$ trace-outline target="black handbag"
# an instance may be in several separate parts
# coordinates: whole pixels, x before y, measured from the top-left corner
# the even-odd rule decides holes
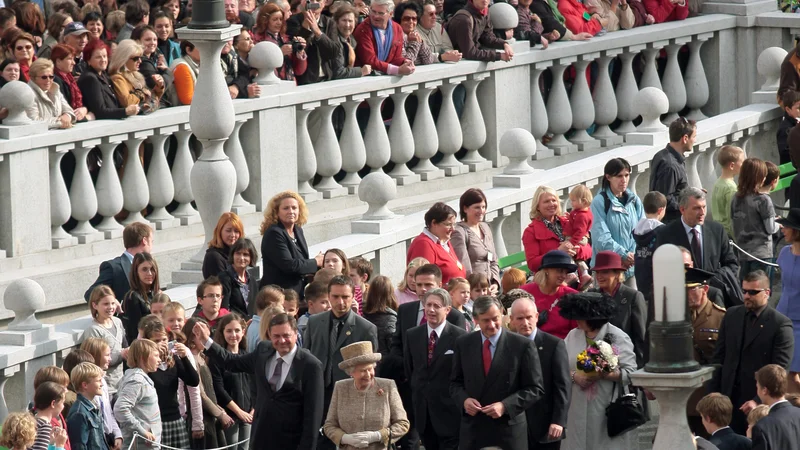
[[[625,395],[623,386],[619,384],[619,396],[606,408],[607,430],[609,437],[615,437],[621,435],[638,427],[647,422],[642,406],[639,402],[636,395],[631,393]],[[616,391],[617,383],[615,383],[614,391]]]

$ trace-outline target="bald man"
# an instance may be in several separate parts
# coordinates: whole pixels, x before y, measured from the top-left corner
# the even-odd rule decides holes
[[[564,437],[571,392],[571,384],[568,354],[563,340],[536,328],[539,315],[535,303],[529,298],[518,298],[512,305],[510,312],[510,325],[511,329],[534,342],[538,352],[542,371],[544,390],[544,397],[526,412],[528,425],[528,450],[558,450]]]

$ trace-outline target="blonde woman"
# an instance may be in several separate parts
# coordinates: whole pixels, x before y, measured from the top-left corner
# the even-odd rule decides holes
[[[51,129],[70,129],[77,119],[73,110],[62,94],[58,85],[54,81],[54,65],[49,59],[41,58],[32,63],[29,70],[30,79],[28,85],[34,93],[34,102],[26,108],[26,112],[29,118],[35,121],[46,122]]]
[[[398,285],[395,291],[395,296],[397,300],[398,306],[407,303],[419,300],[419,296],[416,291],[416,286],[414,280],[417,268],[430,263],[427,259],[422,257],[416,257],[407,266],[403,279]]]
[[[157,82],[153,90],[148,89],[144,77],[139,71],[143,55],[143,47],[134,40],[126,39],[119,43],[117,48],[112,54],[108,67],[112,85],[121,106],[139,105],[143,113],[151,112],[157,108],[159,100],[164,91],[163,78],[160,83]]]
[[[531,222],[523,233],[522,240],[528,267],[533,272],[538,271],[542,261],[542,257],[551,250],[559,250],[567,253],[571,257],[575,256],[576,250],[567,238],[569,236],[568,229],[568,217],[563,214],[559,197],[553,188],[546,186],[541,186],[535,191],[532,201],[530,215]]]

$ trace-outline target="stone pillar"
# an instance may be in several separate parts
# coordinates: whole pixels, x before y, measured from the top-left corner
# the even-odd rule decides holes
[[[340,184],[348,189],[348,194],[356,194],[362,177],[357,173],[366,165],[366,149],[363,137],[357,121],[356,111],[361,102],[368,98],[370,94],[358,94],[349,97],[349,100],[343,103],[343,107],[345,112],[345,119],[341,136],[340,135],[339,144],[342,155],[342,168],[346,173]]]
[[[298,106],[297,112],[296,129],[297,143],[296,147],[297,173],[298,186],[297,191],[302,197],[306,203],[320,199],[322,195],[312,187],[310,183],[313,179],[317,170],[317,164],[312,141],[308,129],[308,118],[311,113],[316,107],[320,106],[320,102],[313,102]]]
[[[174,199],[178,204],[177,208],[172,212],[173,216],[180,219],[180,222],[183,226],[199,222],[200,220],[199,214],[191,204],[194,200],[190,178],[194,160],[190,147],[190,138],[192,134],[191,127],[187,124],[182,124],[174,134],[177,140],[177,149],[171,173],[174,191]]]
[[[233,203],[231,210],[239,216],[255,212],[255,206],[247,202],[241,195],[250,183],[250,178],[248,166],[241,143],[240,132],[243,125],[253,118],[253,113],[245,113],[236,115],[235,120],[234,129],[224,147],[227,155],[234,167],[236,174],[236,185]]]
[[[697,121],[707,118],[700,109],[705,106],[709,99],[709,87],[700,53],[703,44],[713,36],[713,33],[704,33],[695,36],[689,44],[690,55],[684,76],[687,98],[686,106],[690,108],[690,112],[686,115],[688,119]]]
[[[317,191],[321,192],[325,199],[346,195],[348,191],[332,178],[339,173],[342,167],[342,157],[332,120],[332,115],[335,108],[345,100],[342,98],[327,99],[314,113],[317,118],[318,134],[314,142],[314,148],[317,164],[317,173],[322,179],[314,186]]]
[[[61,232],[57,245],[78,242],[61,229],[63,215],[56,220],[51,222],[53,216],[51,207],[53,188],[50,178],[55,176],[54,170],[58,169],[58,178],[61,183],[58,195],[65,204],[59,205],[58,210],[66,212],[66,219],[69,218],[70,207],[69,200],[58,165],[63,154],[54,152],[50,157],[48,148],[35,148],[4,155],[0,158],[0,249],[4,250],[7,256],[19,256],[51,250],[54,244],[51,240],[51,223],[54,230]]]
[[[388,175],[396,180],[397,185],[409,185],[420,181],[420,176],[411,171],[406,164],[414,157],[414,141],[411,127],[409,123],[405,108],[405,102],[409,95],[415,91],[418,87],[417,85],[410,85],[399,88],[391,95],[394,105],[394,111],[390,128],[388,134],[390,145],[390,159],[394,164],[394,168]]]
[[[492,163],[480,155],[479,150],[486,142],[486,127],[477,97],[477,89],[481,81],[489,77],[488,73],[480,73],[472,74],[469,79],[463,82],[466,89],[466,99],[460,120],[463,139],[462,146],[467,150],[467,154],[461,159],[462,163],[467,165],[470,172],[474,172],[491,169]]]
[[[60,167],[61,160],[66,151],[74,147],[74,144],[64,144],[54,147],[49,160],[50,214],[52,248],[56,249],[78,244],[77,238],[73,237],[65,231],[62,227],[69,219],[71,214],[71,207],[69,194]]]
[[[642,51],[645,66],[639,85],[639,89],[643,89],[647,87],[654,87],[662,91],[662,85],[658,75],[656,60],[662,48],[669,44],[669,41],[658,41],[647,44],[647,47]]]
[[[617,119],[618,111],[617,102],[614,91],[609,72],[609,67],[610,63],[622,50],[611,50],[602,52],[602,56],[598,60],[598,76],[595,85],[593,106],[595,114],[594,120],[597,126],[592,137],[600,141],[603,147],[607,147],[621,144],[624,138],[610,130],[610,125]]]
[[[576,75],[574,83],[571,90],[570,99],[570,105],[572,109],[572,127],[575,131],[570,141],[578,146],[579,151],[600,147],[600,142],[595,139],[588,134],[586,130],[594,124],[595,114],[595,108],[591,100],[592,96],[586,77],[586,72],[590,63],[600,55],[596,53],[588,53],[580,56],[580,60],[575,63]]]
[[[547,145],[553,150],[555,155],[562,155],[572,153],[576,151],[576,146],[567,140],[564,136],[570,129],[572,125],[572,111],[569,98],[567,94],[563,79],[564,73],[568,66],[576,61],[577,57],[559,58],[551,68],[553,80],[547,103],[547,107],[549,127],[549,132],[553,134],[553,138]]]
[[[146,218],[154,225],[157,230],[173,227],[180,222],[167,212],[166,208],[173,200],[175,196],[175,189],[166,156],[166,144],[170,135],[178,131],[178,126],[158,128],[150,138],[153,149],[152,156],[146,176],[150,194],[149,202],[154,210]]]
[[[121,222],[125,225],[135,222],[146,222],[141,212],[147,207],[149,200],[149,189],[146,177],[139,154],[140,145],[154,132],[148,131],[131,132],[125,142],[127,149],[127,156],[124,167],[124,173],[122,177],[122,186],[124,198],[123,207],[130,214]]]
[[[547,110],[542,95],[540,85],[541,73],[553,64],[551,61],[534,64],[530,67],[531,83],[531,94],[530,98],[531,112],[531,132],[535,138],[537,151],[533,156],[535,160],[553,157],[553,151],[544,145],[541,140],[548,130],[548,123]]]
[[[431,93],[436,89],[436,87],[441,85],[441,81],[424,83],[416,92],[418,104],[413,126],[412,131],[414,141],[415,155],[419,160],[418,164],[411,170],[419,175],[422,181],[427,181],[444,177],[444,171],[434,166],[430,160],[438,152],[438,136],[435,123],[430,109],[429,101]]]
[[[392,90],[383,90],[372,93],[372,95],[367,101],[370,107],[370,114],[364,138],[364,142],[367,149],[366,164],[370,167],[372,171],[383,171],[383,167],[390,161],[391,155],[391,146],[381,113],[381,106],[386,98],[392,94]]]
[[[632,62],[638,52],[644,49],[643,45],[626,47],[620,56],[621,68],[620,76],[615,91],[617,107],[618,110],[617,115],[621,123],[614,131],[618,134],[624,136],[628,133],[635,131],[635,127],[632,121],[638,117],[635,111],[634,97],[639,91],[632,66]]]
[[[740,105],[739,96],[744,94],[739,91],[738,84],[745,83],[748,71],[742,71],[737,59],[744,61],[752,61],[746,53],[742,54],[737,43],[737,34],[747,31],[747,29],[738,28],[715,31],[714,37],[701,50],[701,58],[705,65],[709,87],[709,98],[705,111],[706,115],[713,116],[735,109]],[[745,86],[748,98],[753,89]],[[738,58],[731,58],[731,55],[742,55]]]
[[[666,46],[667,60],[662,82],[664,92],[667,96],[669,100],[669,110],[664,122],[668,124],[678,118],[678,113],[685,107],[687,100],[686,87],[678,63],[678,53],[685,43],[690,41],[692,37],[685,37],[670,40],[670,44]]]
[[[98,205],[97,212],[104,218],[95,228],[103,233],[105,239],[120,238],[122,234],[123,227],[116,221],[115,216],[123,209],[123,193],[119,177],[113,161],[115,151],[125,136],[107,136],[102,139],[99,145],[103,160],[112,163],[101,165],[95,187]]]
[[[437,133],[439,140],[439,151],[443,154],[443,158],[436,166],[444,170],[447,176],[459,175],[467,172],[468,168],[455,158],[455,154],[461,149],[463,141],[463,136],[457,113],[453,101],[453,91],[467,77],[458,77],[445,80],[444,84],[439,88],[442,95],[442,104],[436,125]]]
[[[99,139],[78,142],[73,152],[76,162],[70,192],[70,203],[72,207],[72,216],[78,223],[69,233],[77,237],[80,245],[104,238],[102,234],[97,231],[89,222],[97,213],[97,198],[87,163],[87,157],[92,148],[100,143]]]

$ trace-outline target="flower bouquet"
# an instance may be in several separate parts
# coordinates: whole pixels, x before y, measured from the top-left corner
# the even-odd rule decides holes
[[[619,365],[619,353],[618,349],[607,342],[603,341],[591,341],[585,350],[578,354],[576,364],[576,369],[590,376],[598,376],[602,373],[611,373],[618,369]]]

